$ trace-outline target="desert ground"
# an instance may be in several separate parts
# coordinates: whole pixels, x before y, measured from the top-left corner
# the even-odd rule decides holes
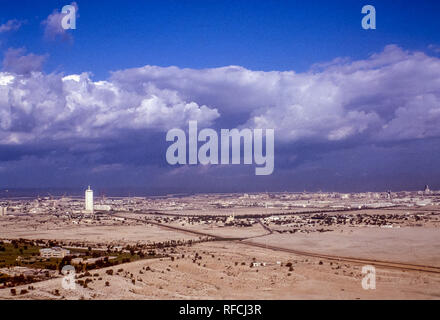
[[[38,242],[40,246],[48,246],[48,241],[58,241],[60,246],[74,245],[104,252],[114,246],[127,247],[126,255],[137,254],[136,259],[123,261],[116,265],[76,271],[75,289],[64,289],[61,284],[62,276],[58,270],[52,270],[45,280],[13,286],[7,284],[0,289],[0,299],[440,299],[440,210],[438,206],[420,207],[395,206],[391,208],[354,209],[346,208],[342,210],[316,208],[285,210],[262,208],[224,208],[212,210],[199,210],[200,203],[188,210],[163,210],[115,211],[85,218],[42,213],[33,215],[17,214],[0,217],[0,240],[9,243],[23,239]],[[376,288],[367,290],[362,287],[362,268],[365,264],[376,267]],[[13,264],[0,269],[0,273],[12,275],[30,270]],[[161,254],[139,258],[139,251],[153,249]]]
[[[115,224],[111,223],[99,224],[85,224],[79,225],[64,221],[61,222],[52,220],[45,217],[34,219],[30,222],[30,218],[15,220],[11,220],[2,222],[1,238],[14,239],[24,238],[25,239],[47,239],[71,241],[83,241],[91,243],[116,243],[120,245],[142,242],[173,240],[182,240],[195,239],[197,237],[188,233],[178,233],[162,228],[155,226],[151,226],[145,227],[145,224],[133,223]]]
[[[353,230],[340,230],[339,232],[313,233],[306,234],[302,233],[293,236],[282,234],[274,234],[249,240],[253,242],[300,250],[333,255],[370,259],[387,260],[398,262],[413,264],[423,264],[436,266],[440,267],[440,231],[436,228],[414,228],[406,227],[397,229],[367,228],[350,228]]]
[[[134,262],[114,267],[92,271],[91,281],[86,289],[76,284],[76,290],[66,290],[61,287],[61,279],[57,278],[33,284],[35,289],[18,298],[22,299],[440,299],[440,275],[378,268],[376,272],[377,277],[375,290],[363,290],[361,284],[362,275],[360,266],[346,263],[331,262],[316,258],[306,258],[285,253],[269,251],[261,248],[252,248],[238,243],[222,242],[200,243],[188,249],[180,250],[173,262],[170,258]],[[1,299],[12,299],[9,290],[3,288],[0,292]],[[266,266],[249,267],[253,261],[266,262]],[[115,272],[111,276],[105,272],[110,268]],[[193,261],[197,252],[201,260]],[[292,271],[285,265],[292,262]],[[56,290],[60,290],[58,294],[54,294]],[[278,260],[283,265],[277,265]],[[108,280],[109,286],[104,285]]]

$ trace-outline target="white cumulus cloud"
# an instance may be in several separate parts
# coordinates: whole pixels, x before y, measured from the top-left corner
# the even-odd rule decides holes
[[[218,110],[191,101],[185,101],[174,91],[158,89],[151,85],[146,87],[141,91],[134,91],[106,81],[95,82],[90,79],[89,74],[63,76],[55,74],[44,74],[40,72],[33,72],[28,75],[22,75],[3,72],[0,76],[0,143],[7,144],[22,144],[45,140],[90,139],[107,138],[117,136],[120,130],[148,130],[163,131],[175,127],[182,127],[192,118],[203,124],[208,124],[219,116]]]
[[[0,77],[0,140],[4,143],[24,143],[40,139],[59,140],[72,138],[97,139],[115,136],[122,130],[148,130],[163,131],[175,127],[186,127],[189,120],[197,120],[202,125],[210,125],[223,119],[222,126],[232,128],[236,126],[274,128],[277,141],[283,142],[307,141],[330,142],[358,139],[359,143],[383,141],[440,137],[440,59],[421,52],[406,51],[394,45],[389,45],[382,52],[371,55],[368,59],[353,61],[345,58],[314,66],[309,72],[302,73],[273,71],[269,72],[253,71],[237,66],[197,70],[168,67],[147,66],[113,72],[111,77],[105,81],[93,81],[88,73],[68,75],[46,74],[38,71],[41,62],[32,63],[37,57],[11,51]]]

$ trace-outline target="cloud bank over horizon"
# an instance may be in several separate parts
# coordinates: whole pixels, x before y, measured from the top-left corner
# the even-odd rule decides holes
[[[389,153],[403,144],[432,141],[440,137],[440,59],[419,51],[407,51],[395,45],[388,45],[382,51],[362,60],[337,59],[313,66],[308,72],[298,73],[291,71],[254,71],[238,66],[204,69],[149,66],[114,71],[106,81],[93,81],[91,73],[65,75],[57,73],[47,74],[41,71],[46,57],[25,53],[23,49],[10,49],[6,52],[0,77],[0,150],[0,178],[4,172],[18,170],[20,162],[32,162],[48,168],[59,161],[69,167],[101,174],[122,174],[125,168],[137,168],[148,167],[151,174],[175,176],[176,168],[166,168],[164,156],[166,131],[175,127],[186,128],[189,120],[197,120],[202,127],[225,128],[274,128],[276,137],[275,170],[293,173],[302,168],[326,169],[323,158],[336,153],[343,157],[361,150],[369,154],[372,148],[380,148],[392,160],[396,153]],[[222,175],[222,167],[210,167],[177,170],[189,175]],[[246,179],[246,167],[238,174],[234,168],[232,175],[240,174],[240,179]],[[369,175],[382,171],[370,164]],[[417,164],[409,162],[409,169]]]

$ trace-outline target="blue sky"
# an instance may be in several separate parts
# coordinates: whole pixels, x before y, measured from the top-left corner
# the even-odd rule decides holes
[[[76,1],[78,12],[75,30],[64,31],[59,28],[60,10],[71,1],[7,1],[1,1],[0,35],[0,188],[82,188],[90,183],[98,188],[132,188],[152,193],[180,192],[317,190],[344,191],[417,190],[428,184],[439,189],[440,120],[440,1],[434,1],[244,1]],[[166,132],[173,127],[186,128],[189,120],[199,120],[201,127],[223,128],[246,127],[270,127],[275,129],[275,171],[271,176],[257,177],[249,166],[168,166],[165,160]],[[374,5],[377,13],[377,30],[361,29],[361,7],[366,4]]]
[[[45,71],[50,72],[57,70],[68,73],[93,72],[97,79],[108,78],[109,71],[142,66],[146,64],[161,66],[175,65],[184,68],[205,68],[238,65],[254,70],[293,70],[300,72],[307,70],[315,63],[329,61],[337,57],[346,56],[354,59],[365,58],[370,54],[382,50],[385,45],[392,43],[398,44],[405,48],[423,50],[431,43],[440,43],[440,20],[438,16],[440,5],[438,1],[359,1],[355,0],[337,1],[184,1],[180,0],[172,1],[77,1],[80,15],[77,21],[77,29],[69,31],[74,37],[73,42],[50,42],[42,40],[43,28],[40,23],[55,9],[61,10],[66,1],[2,1],[1,23],[11,19],[28,20],[18,32],[2,41],[4,46],[25,47],[32,52],[51,55],[45,66]],[[374,4],[377,11],[377,31],[364,31],[360,26],[362,5]]]

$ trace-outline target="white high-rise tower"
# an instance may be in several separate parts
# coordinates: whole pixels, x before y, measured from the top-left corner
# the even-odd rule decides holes
[[[85,192],[85,210],[88,212],[93,213],[94,209],[93,196],[93,190],[90,189],[90,185],[87,190]]]

